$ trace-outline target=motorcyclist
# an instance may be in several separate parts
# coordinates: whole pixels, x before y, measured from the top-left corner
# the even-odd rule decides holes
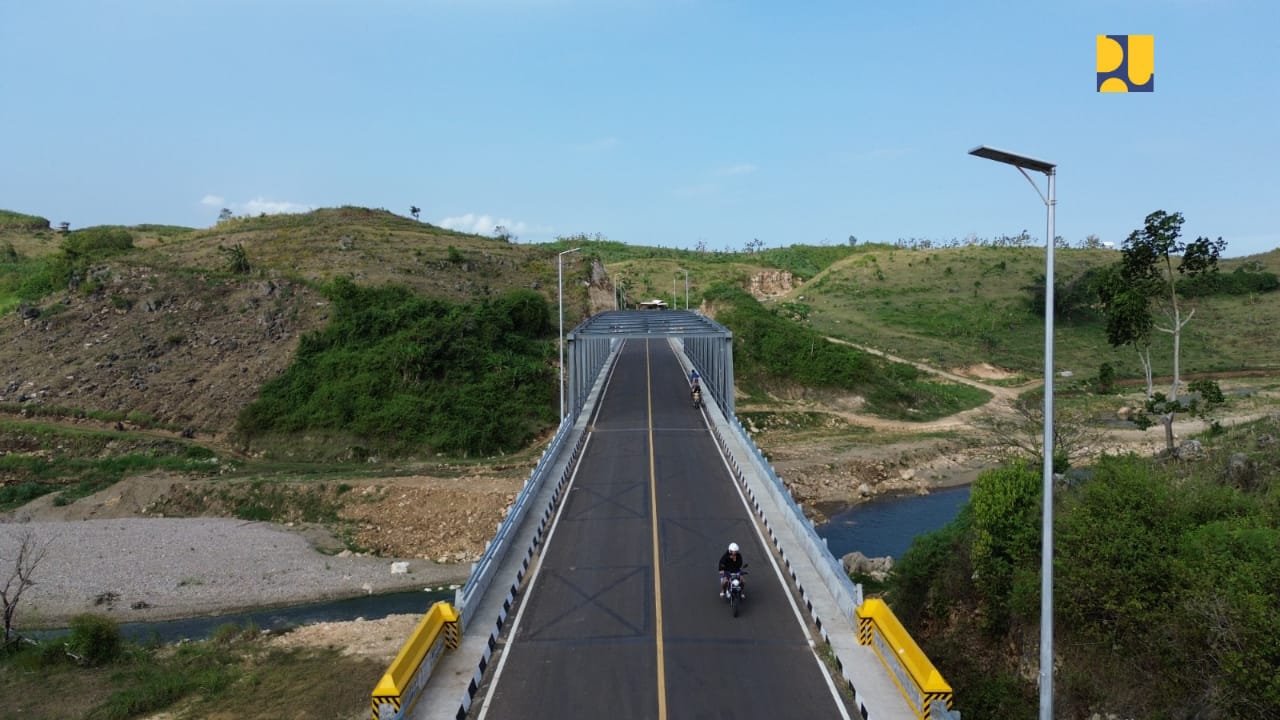
[[[700,406],[701,396],[701,392],[699,387],[695,385],[691,391],[691,398],[693,403],[695,407]]]
[[[731,542],[719,562],[719,571],[721,582],[721,586],[720,597],[725,597],[728,589],[730,574],[741,572],[744,562],[737,542]]]

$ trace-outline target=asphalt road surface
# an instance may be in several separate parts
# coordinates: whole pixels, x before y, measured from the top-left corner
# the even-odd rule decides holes
[[[519,720],[582,718],[647,719],[849,718],[849,712],[811,648],[804,626],[699,411],[692,408],[686,376],[665,340],[629,340],[624,347],[590,426],[589,440],[542,557],[526,588],[505,646],[471,716],[483,720]],[[747,597],[736,619],[718,593],[717,561],[730,540],[740,544],[749,569]]]

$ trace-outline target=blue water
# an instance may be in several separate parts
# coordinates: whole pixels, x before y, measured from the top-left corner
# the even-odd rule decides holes
[[[217,628],[227,624],[247,625],[251,623],[260,629],[274,630],[320,622],[350,621],[357,618],[378,619],[394,614],[424,613],[436,601],[454,599],[453,590],[438,591],[412,591],[355,597],[347,599],[213,616],[154,622],[123,623],[119,626],[123,636],[135,641],[170,643],[185,639],[205,639]],[[941,528],[957,516],[960,506],[969,499],[969,486],[934,491],[928,495],[885,498],[858,505],[832,516],[829,522],[817,527],[817,533],[827,540],[830,551],[836,559],[856,550],[869,557],[891,556],[899,560],[916,536]],[[32,637],[45,638],[64,634],[67,630],[46,630],[29,633]]]
[[[208,638],[216,628],[228,624],[246,625],[251,623],[261,630],[274,630],[321,622],[349,621],[358,618],[373,620],[396,614],[424,614],[435,601],[454,599],[454,590],[437,591],[409,591],[365,596],[293,606],[248,611],[243,613],[181,619],[169,621],[125,623],[119,625],[122,636],[133,641],[171,643],[186,639],[196,640]],[[68,632],[64,629],[24,633],[36,638],[55,637]]]
[[[832,516],[829,522],[816,528],[818,535],[827,539],[830,553],[838,559],[851,552],[858,551],[869,557],[891,556],[896,560],[901,559],[915,537],[941,528],[956,517],[962,504],[968,500],[970,495],[969,485],[932,492],[928,495],[886,498],[858,505]]]

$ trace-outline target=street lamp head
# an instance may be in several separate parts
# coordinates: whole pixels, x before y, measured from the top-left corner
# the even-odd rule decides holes
[[[980,146],[969,151],[969,154],[979,157],[1050,175],[1054,174],[1056,165],[1045,161],[986,146]]]

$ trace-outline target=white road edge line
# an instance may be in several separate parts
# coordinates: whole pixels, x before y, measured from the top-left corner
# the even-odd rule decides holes
[[[527,587],[521,591],[520,607],[513,621],[508,634],[508,642],[502,652],[480,709],[477,720],[484,720],[510,651],[524,612],[528,605],[527,601],[540,575],[541,555],[540,550],[536,568],[532,571]],[[568,496],[574,485],[580,464],[575,464],[574,470],[566,487],[552,524],[542,545],[543,549],[548,549],[562,513],[567,504]],[[615,362],[601,391],[601,401],[607,392],[617,365]],[[578,458],[584,457],[592,435],[589,431]],[[593,424],[603,406],[603,402],[597,402],[590,424]]]
[[[785,594],[796,619],[808,641],[812,656],[817,664],[820,672],[827,684],[843,720],[851,720],[844,701],[832,679],[828,669],[816,652],[816,644],[808,628],[807,623],[800,611],[788,583],[788,579],[781,570],[775,557],[769,541],[765,536],[758,523],[751,505],[733,474],[733,469],[719,443],[715,442],[715,446],[728,472],[730,480],[752,521],[752,526],[763,547],[767,549],[767,555],[778,578],[785,590]]]

